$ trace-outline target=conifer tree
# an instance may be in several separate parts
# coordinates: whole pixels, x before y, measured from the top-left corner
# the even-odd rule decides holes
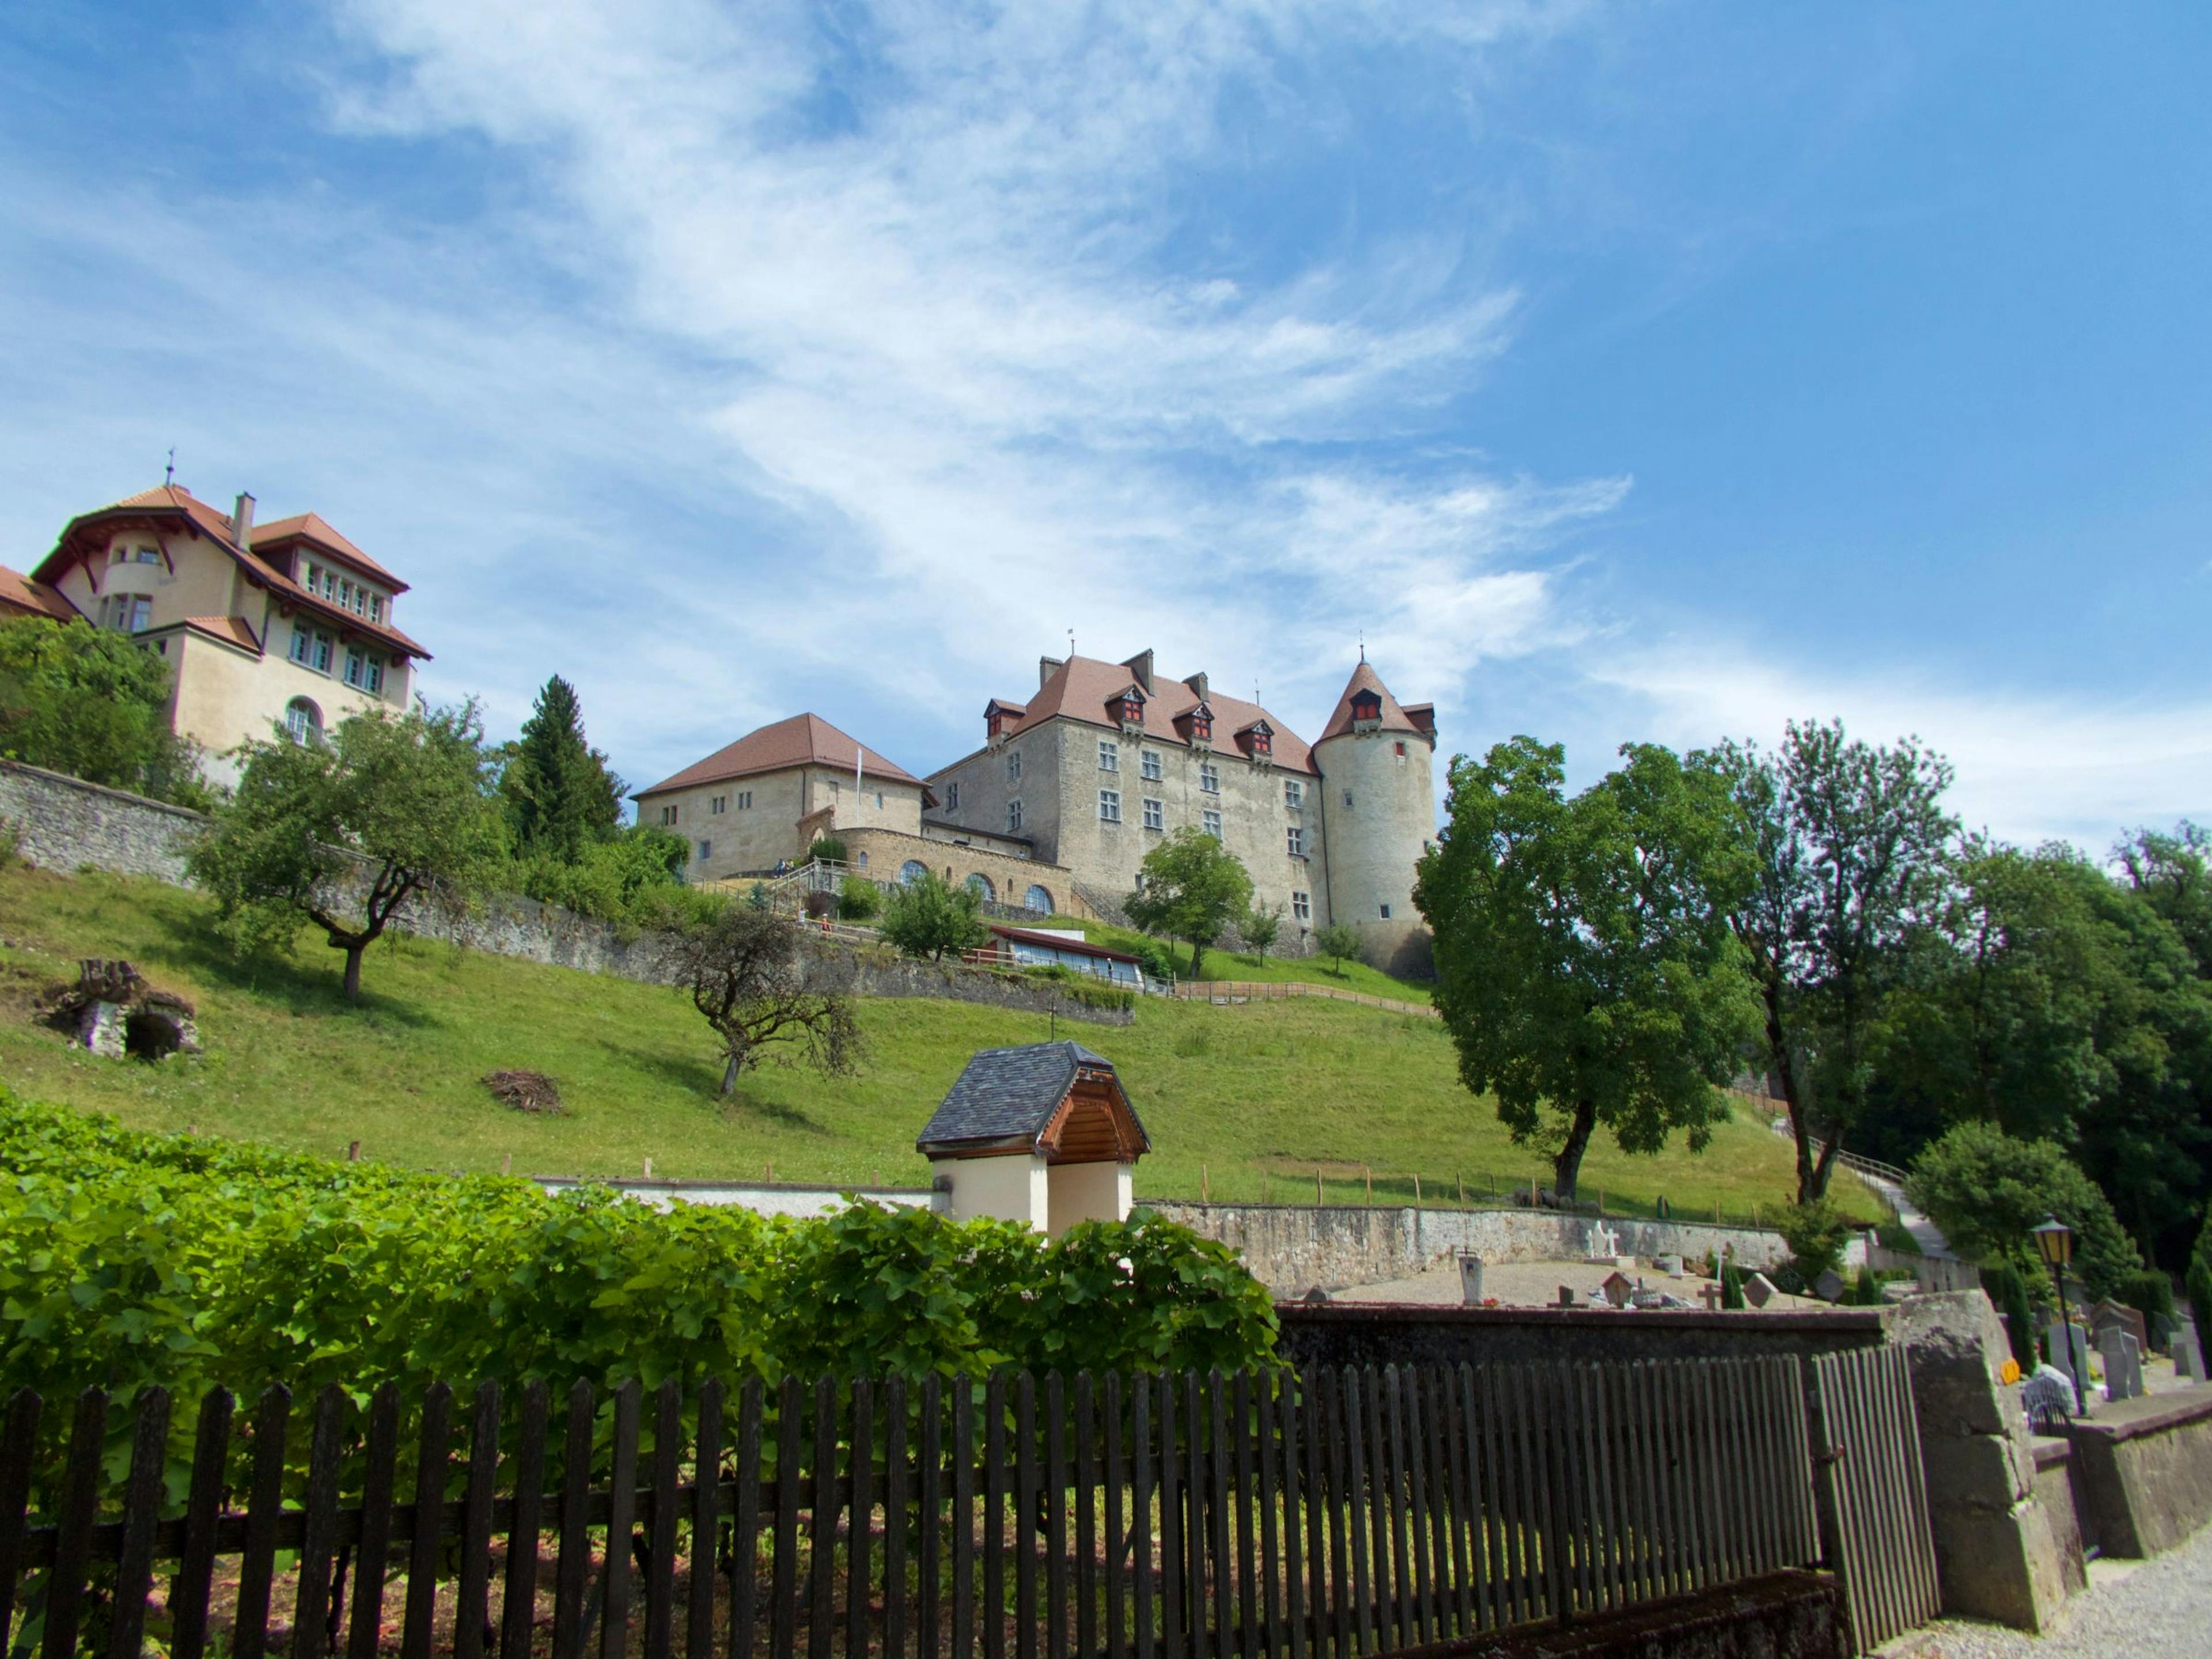
[[[556,674],[544,684],[516,744],[511,745],[501,781],[510,825],[520,849],[550,854],[568,862],[579,859],[588,843],[610,838],[619,828],[624,785],[607,767],[606,757],[586,743],[579,700],[573,685]]]

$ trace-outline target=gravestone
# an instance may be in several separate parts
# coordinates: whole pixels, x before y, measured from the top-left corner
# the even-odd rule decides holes
[[[2053,1364],[2068,1374],[2069,1380],[2086,1391],[2089,1378],[2088,1365],[2089,1346],[2087,1334],[2078,1325],[2061,1324],[2054,1320],[2048,1327],[2045,1334]]]
[[[1775,1285],[1764,1273],[1755,1272],[1747,1276],[1744,1282],[1744,1293],[1747,1303],[1752,1309],[1763,1309],[1778,1293]]]
[[[1683,1261],[1680,1255],[1670,1254],[1659,1255],[1656,1259],[1656,1265],[1658,1271],[1670,1278],[1680,1279],[1684,1274]]]
[[[2088,1322],[2093,1333],[2100,1334],[2106,1328],[2116,1327],[2126,1330],[2136,1340],[2139,1352],[2150,1346],[2150,1339],[2144,1317],[2140,1310],[2108,1299],[2099,1301],[2089,1311]]]
[[[2141,1348],[2131,1334],[2117,1324],[2106,1326],[2100,1336],[2098,1352],[2104,1363],[2106,1400],[2118,1401],[2142,1396],[2144,1392],[2141,1369]]]
[[[1706,1311],[1717,1311],[1721,1310],[1722,1286],[1717,1282],[1708,1282],[1700,1287],[1699,1295]]]
[[[1577,1297],[1571,1286],[1559,1285],[1557,1306],[1562,1309],[1571,1309],[1577,1306]]]
[[[1484,1261],[1479,1255],[1462,1255],[1458,1258],[1463,1306],[1480,1306],[1484,1299]]]
[[[1840,1302],[1847,1284],[1835,1270],[1830,1269],[1823,1272],[1813,1286],[1813,1293],[1820,1299],[1832,1304]]]
[[[1618,1309],[1627,1305],[1636,1287],[1625,1273],[1616,1271],[1604,1280],[1601,1288],[1606,1301],[1613,1307]]]
[[[2198,1345],[2197,1329],[2192,1321],[2182,1320],[2178,1324],[2170,1345],[2169,1353],[2178,1378],[2184,1381],[2204,1381],[2202,1352]]]

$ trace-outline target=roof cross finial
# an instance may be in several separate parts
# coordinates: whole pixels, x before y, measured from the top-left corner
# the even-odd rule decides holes
[[[1066,630],[1069,641],[1069,658],[1072,662],[1076,653],[1076,641],[1075,630],[1071,628]]]
[[[1365,664],[1367,659],[1365,655],[1363,629],[1359,632],[1359,660],[1362,665]]]
[[[165,487],[173,483],[175,447],[173,444],[167,449],[167,463],[165,472]]]

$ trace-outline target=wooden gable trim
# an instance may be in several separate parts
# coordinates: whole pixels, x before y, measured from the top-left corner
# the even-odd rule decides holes
[[[1085,1067],[1036,1140],[1036,1149],[1050,1163],[1114,1162],[1132,1164],[1142,1154],[1144,1145],[1125,1095],[1114,1075]],[[1110,1147],[1082,1132],[1091,1127],[1077,1121],[1085,1109],[1103,1109],[1110,1129]],[[1079,1131],[1074,1145],[1067,1143],[1071,1126]]]

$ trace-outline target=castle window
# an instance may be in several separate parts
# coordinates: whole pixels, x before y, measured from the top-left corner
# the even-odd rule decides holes
[[[1381,919],[1387,920],[1391,918],[1391,905],[1386,902],[1381,904],[1379,908]]]
[[[718,795],[711,798],[709,806],[710,813],[718,815],[726,812],[727,806],[727,795]]]
[[[751,791],[739,792],[737,799],[738,810],[748,810],[753,805]]]
[[[1098,817],[1103,822],[1118,823],[1121,820],[1121,806],[1119,792],[1112,790],[1100,790],[1098,793]]]
[[[1353,695],[1351,704],[1351,712],[1355,726],[1379,722],[1381,716],[1381,702],[1379,695],[1370,690],[1364,690]]]
[[[945,807],[948,811],[957,810],[959,804],[959,785],[957,781],[948,784]]]
[[[1009,750],[1006,756],[1006,776],[1009,781],[1018,781],[1022,775],[1022,757],[1019,750]]]
[[[1162,757],[1158,751],[1142,750],[1140,754],[1140,776],[1146,781],[1159,781],[1163,776]]]
[[[1200,770],[1200,787],[1203,793],[1219,793],[1219,775],[1218,768],[1210,763],[1201,763]]]
[[[1118,771],[1118,744],[1113,741],[1101,739],[1097,744],[1098,769],[1107,772]]]
[[[1304,787],[1302,782],[1297,780],[1285,780],[1285,803],[1287,809],[1294,811],[1303,810],[1304,803]]]
[[[970,874],[966,879],[966,887],[981,900],[987,903],[995,902],[995,893],[993,884],[986,876],[978,872]]]
[[[675,804],[670,804],[663,806],[660,812],[660,823],[663,827],[671,827],[677,823],[678,817],[678,806]]]
[[[1142,826],[1148,830],[1164,830],[1164,803],[1160,799],[1147,798],[1142,801]]]
[[[1395,758],[1401,761],[1406,758],[1407,752],[1407,744],[1403,740],[1395,742],[1394,750]]]
[[[1293,890],[1291,896],[1293,921],[1302,926],[1310,924],[1311,908],[1310,893],[1301,890]]]
[[[1054,899],[1048,890],[1038,884],[1028,886],[1024,897],[1025,908],[1038,914],[1050,915],[1054,908]]]
[[[1019,834],[1023,826],[1023,806],[1020,799],[1017,799],[1007,802],[1006,813],[1007,831],[1011,834]]]
[[[916,860],[908,860],[902,865],[899,878],[900,882],[906,885],[914,885],[925,880],[929,873],[927,866],[922,861]]]
[[[1207,810],[1202,812],[1202,830],[1219,841],[1222,835],[1222,815],[1218,810]]]
[[[1287,828],[1287,854],[1293,858],[1304,858],[1304,835],[1303,825],[1291,825]]]
[[[1351,809],[1353,805],[1353,793],[1350,789],[1346,789],[1342,792],[1342,801],[1345,808]]]
[[[708,840],[701,840],[696,844],[698,861],[702,864],[710,859],[712,854],[712,842]]]

